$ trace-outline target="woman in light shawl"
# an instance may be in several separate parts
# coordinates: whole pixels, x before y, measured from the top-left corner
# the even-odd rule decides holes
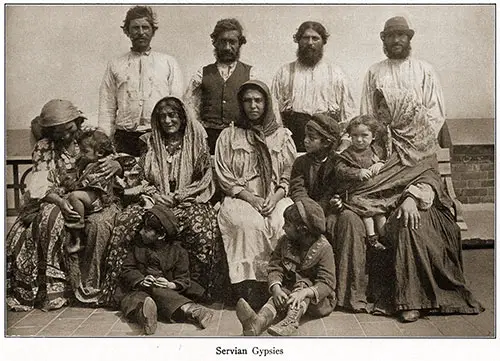
[[[24,311],[37,307],[46,310],[59,308],[66,304],[72,292],[80,302],[95,305],[103,304],[103,297],[108,291],[105,277],[102,271],[105,263],[109,263],[108,270],[113,271],[113,255],[120,244],[110,245],[111,236],[119,208],[113,203],[102,210],[89,216],[85,226],[86,247],[77,253],[68,256],[63,246],[68,235],[64,226],[65,220],[77,220],[81,217],[72,208],[67,199],[68,190],[64,186],[63,180],[76,179],[76,161],[80,153],[78,138],[82,131],[85,115],[69,101],[54,99],[45,104],[37,121],[42,137],[36,144],[32,153],[33,165],[31,177],[26,189],[24,206],[6,238],[7,278],[7,305],[9,309]],[[120,164],[114,158],[101,164],[102,176],[110,176],[120,171]]]
[[[476,314],[485,310],[469,290],[464,277],[461,250],[460,230],[453,217],[451,200],[445,191],[439,174],[436,153],[438,147],[437,138],[439,129],[434,129],[423,106],[414,101],[412,95],[400,90],[380,89],[375,92],[373,113],[378,115],[379,121],[387,126],[386,148],[388,160],[378,173],[358,188],[350,192],[347,207],[358,215],[369,216],[376,214],[388,214],[384,237],[380,240],[388,247],[386,254],[373,255],[373,260],[379,264],[378,272],[370,272],[375,308],[397,313],[401,322],[415,322],[422,315],[430,312]],[[359,258],[359,254],[355,254],[358,245],[350,244],[351,240],[343,240],[343,249],[352,259]],[[350,287],[348,283],[339,282],[338,287],[342,292]],[[386,258],[388,265],[380,266]],[[344,236],[339,233],[337,238]]]
[[[215,156],[216,162],[215,167],[220,186],[225,194],[218,218],[228,262],[230,279],[236,299],[243,297],[255,308],[259,308],[266,301],[258,298],[267,295],[267,280],[266,267],[278,239],[283,233],[282,227],[284,222],[283,210],[293,202],[287,198],[291,169],[297,153],[289,130],[278,125],[273,115],[271,97],[267,86],[259,81],[248,81],[241,86],[237,95],[240,108],[240,117],[234,124],[222,132],[217,142]]]
[[[153,110],[151,120],[152,132],[142,139],[147,142],[147,151],[141,157],[140,162],[142,176],[152,187],[147,187],[146,194],[157,204],[162,204],[172,208],[182,230],[180,237],[183,247],[189,252],[191,277],[206,289],[208,298],[219,298],[227,275],[224,265],[223,249],[218,226],[216,212],[209,202],[215,190],[212,167],[207,142],[207,135],[201,124],[188,113],[181,100],[173,97],[165,97],[156,104]]]

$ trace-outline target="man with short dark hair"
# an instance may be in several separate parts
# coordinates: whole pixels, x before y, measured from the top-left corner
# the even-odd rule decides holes
[[[242,27],[238,20],[231,18],[219,20],[210,36],[212,40],[216,62],[202,67],[194,74],[189,83],[184,98],[186,106],[192,109],[207,131],[210,153],[214,154],[216,141],[221,131],[239,117],[239,111],[236,94],[240,86],[249,79],[256,79],[254,67],[239,61],[241,48],[246,42]]]
[[[329,35],[322,24],[312,21],[302,23],[293,38],[298,45],[296,61],[283,65],[275,75],[272,85],[272,93],[277,101],[284,125],[292,131],[295,144],[299,152],[306,151],[303,144],[305,124],[316,114],[320,113],[325,114],[336,120],[344,131],[348,122],[354,115],[354,104],[346,77],[340,67],[327,60],[323,59],[324,46],[326,45]]]
[[[361,114],[367,114],[376,115],[377,104],[374,104],[375,95],[376,91],[394,95],[391,99],[385,99],[389,108],[393,108],[393,100],[405,97],[408,101],[425,107],[433,131],[437,137],[445,121],[445,110],[442,90],[436,73],[431,65],[424,61],[416,59],[411,56],[411,40],[414,35],[414,30],[409,27],[407,20],[403,17],[391,17],[385,24],[384,29],[379,35],[383,43],[383,49],[387,59],[373,65],[369,69],[365,77],[361,100]]]
[[[117,151],[127,153],[134,156],[140,156],[140,136],[151,130],[150,119],[153,108],[158,100],[169,95],[181,97],[183,89],[183,81],[181,71],[176,60],[172,56],[151,50],[150,43],[158,28],[155,14],[149,6],[136,6],[128,10],[122,29],[126,36],[130,38],[132,45],[131,50],[124,55],[109,62],[100,87],[99,111],[98,124],[108,136],[113,136]]]

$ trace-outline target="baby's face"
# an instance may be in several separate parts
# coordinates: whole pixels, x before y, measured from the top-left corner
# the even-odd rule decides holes
[[[99,155],[92,146],[92,145],[88,143],[90,142],[83,140],[80,146],[80,156],[85,159],[92,162],[96,161],[99,159]]]

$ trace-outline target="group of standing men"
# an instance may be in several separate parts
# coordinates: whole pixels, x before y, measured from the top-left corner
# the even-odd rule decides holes
[[[139,137],[150,130],[150,116],[156,102],[163,97],[170,95],[183,99],[187,107],[191,109],[207,131],[210,150],[214,153],[216,141],[221,131],[232,123],[239,115],[236,93],[241,84],[251,79],[259,79],[255,68],[239,60],[242,46],[247,42],[241,24],[235,19],[223,19],[218,21],[211,35],[216,62],[199,68],[184,91],[181,69],[174,57],[151,50],[150,43],[158,28],[155,14],[149,6],[136,6],[128,10],[122,29],[132,42],[131,50],[108,64],[100,89],[99,114],[99,125],[108,135],[113,137],[118,151],[138,156],[140,152]],[[304,127],[314,114],[326,114],[337,121],[343,130],[356,112],[346,76],[338,66],[323,58],[324,48],[330,35],[321,23],[307,21],[300,25],[293,38],[298,45],[296,61],[281,66],[272,80],[271,92],[275,100],[275,114],[292,133],[298,152],[304,151]],[[403,17],[393,17],[387,21],[380,35],[387,59],[372,66],[365,77],[361,102],[361,112],[371,114],[373,110],[372,102],[375,89],[393,88],[412,93],[432,115],[436,137],[444,122],[445,114],[441,88],[433,69],[428,63],[410,57],[412,39],[414,32]],[[347,147],[349,140],[345,134],[339,151]]]

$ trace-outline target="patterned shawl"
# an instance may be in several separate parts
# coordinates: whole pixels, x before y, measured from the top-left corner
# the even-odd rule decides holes
[[[388,148],[396,152],[404,165],[414,165],[425,158],[435,154],[438,148],[437,134],[434,133],[426,108],[417,100],[411,91],[402,89],[390,88],[382,88],[377,91],[383,94],[389,108],[392,119],[389,125],[390,133],[387,142],[391,143]],[[375,97],[380,96],[375,91]],[[375,99],[374,104],[375,108],[377,103]]]
[[[259,173],[262,177],[264,192],[267,198],[271,190],[272,174],[272,162],[270,153],[266,142],[266,138],[275,132],[279,127],[273,112],[272,99],[270,92],[266,84],[257,80],[250,80],[241,85],[238,92],[238,100],[240,111],[240,118],[235,122],[235,126],[246,129],[246,136],[248,141],[256,150],[258,158]],[[262,120],[258,125],[249,120],[244,111],[242,98],[244,92],[249,89],[256,89],[263,93],[265,98],[266,104]]]
[[[157,102],[152,113],[151,122],[152,131],[147,141],[147,151],[144,162],[144,174],[146,180],[157,187],[162,194],[174,193],[182,200],[190,200],[199,203],[205,203],[209,201],[215,190],[210,163],[210,156],[208,150],[206,132],[202,126],[186,109],[181,101],[174,97],[166,97]],[[175,179],[176,189],[170,189],[168,154],[166,148],[167,142],[157,115],[161,104],[168,100],[178,102],[183,111],[186,121],[181,149],[180,171],[177,179]]]

